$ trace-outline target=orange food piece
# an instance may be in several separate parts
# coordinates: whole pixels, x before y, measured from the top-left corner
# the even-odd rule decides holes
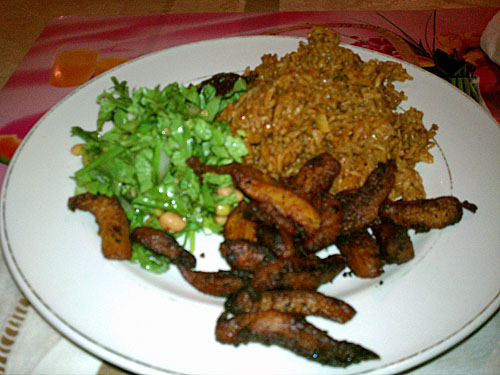
[[[17,136],[18,135],[14,135],[8,134],[10,135],[0,135],[0,162],[7,163],[10,161],[21,141]]]
[[[105,57],[107,58],[102,58],[97,60],[94,75],[96,76],[112,68],[125,62],[129,61],[129,59],[127,58],[115,57]]]
[[[84,83],[92,77],[96,69],[96,63],[99,52],[91,50],[65,50],[58,53],[55,58],[50,78],[50,84],[57,87],[66,87],[77,86]]]

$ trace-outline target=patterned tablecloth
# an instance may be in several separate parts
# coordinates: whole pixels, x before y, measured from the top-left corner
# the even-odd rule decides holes
[[[179,14],[118,17],[63,17],[53,20],[46,28],[0,93],[0,183],[16,148],[35,123],[54,105],[84,82],[115,65],[157,50],[191,42],[230,36],[267,34],[305,36],[313,24],[329,25],[339,31],[343,43],[366,47],[407,61],[432,70],[433,46],[445,52],[455,62],[468,69],[466,75],[455,75],[449,70],[443,77],[468,93],[500,122],[500,67],[491,60],[498,58],[498,41],[487,44],[480,39],[488,23],[500,9],[490,8],[440,10],[435,15],[430,11],[352,12],[231,13]],[[104,364],[68,341],[51,328],[32,308],[13,283],[1,257],[0,259],[0,290],[2,301],[0,305],[0,374],[42,373],[110,373],[120,371]],[[450,352],[414,371],[419,374],[500,373],[500,317],[498,313],[478,333]],[[419,51],[409,45],[412,40],[423,48]],[[499,25],[490,37],[500,34]]]

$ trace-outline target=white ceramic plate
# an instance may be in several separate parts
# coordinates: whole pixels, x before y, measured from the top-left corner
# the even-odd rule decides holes
[[[80,161],[68,152],[76,140],[70,138],[70,128],[76,125],[95,130],[97,110],[96,97],[111,86],[111,74],[128,81],[131,87],[163,85],[175,81],[183,83],[200,80],[218,72],[239,71],[259,63],[261,54],[271,52],[284,53],[297,48],[298,38],[264,36],[222,39],[186,45],[151,54],[122,66],[88,83],[67,97],[40,120],[22,143],[6,175],[1,198],[1,237],[4,254],[14,278],[35,308],[64,335],[99,357],[136,373],[203,374],[341,374],[403,371],[435,356],[473,333],[500,305],[500,230],[500,132],[495,122],[482,108],[453,87],[418,68],[404,64],[415,80],[399,85],[409,97],[404,106],[414,106],[423,111],[426,127],[436,122],[440,127],[437,138],[440,147],[434,149],[435,164],[419,166],[429,196],[452,195],[478,204],[476,215],[466,212],[461,223],[440,231],[415,236],[416,258],[408,264],[388,267],[381,279],[367,280],[339,276],[334,282],[321,288],[325,293],[344,299],[358,311],[354,319],[343,326],[316,318],[309,320],[335,338],[353,341],[377,352],[382,358],[343,369],[318,365],[279,348],[252,344],[234,347],[217,343],[214,337],[215,322],[222,310],[223,300],[202,295],[184,282],[175,268],[161,276],[153,275],[129,263],[103,260],[93,215],[83,212],[72,213],[67,208],[67,199],[73,194],[74,186],[70,177],[80,166]],[[219,236],[211,236],[198,241],[199,269],[214,270],[224,266],[218,255]],[[389,57],[361,49],[354,49],[364,59]]]

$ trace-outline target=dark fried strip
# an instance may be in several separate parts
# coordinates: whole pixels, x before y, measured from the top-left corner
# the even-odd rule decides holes
[[[460,200],[452,196],[443,196],[438,198],[428,199],[422,199],[410,201],[405,201],[401,200],[395,201],[386,201],[382,206],[380,212],[380,216],[391,220],[396,224],[421,232],[425,232],[434,229],[441,229],[459,222],[463,215],[463,208],[464,206],[469,210],[475,211],[475,206],[467,202],[461,203]]]
[[[314,196],[311,201],[312,201],[315,208],[320,212],[321,220],[320,228],[307,237],[303,244],[304,249],[308,252],[316,252],[333,244],[340,233],[342,229],[343,216],[342,211],[342,206],[339,200],[329,193],[321,193]]]
[[[255,271],[251,284],[254,289],[263,290],[285,290],[289,289],[302,290],[315,290],[322,284],[332,281],[345,267],[345,262],[342,256],[336,254],[323,259],[315,257],[307,258],[295,257],[280,259],[266,264]]]
[[[395,224],[391,222],[386,221],[379,224],[372,226],[372,229],[380,249],[380,253],[385,262],[391,264],[391,263],[400,264],[405,263],[414,258],[414,248],[406,227]]]
[[[252,272],[241,270],[232,270],[226,271],[222,270],[214,272],[193,271],[180,266],[178,266],[180,271],[185,280],[200,292],[214,296],[221,297],[226,297],[236,292],[246,286],[252,278]]]
[[[237,346],[251,342],[256,342],[266,345],[277,345],[289,350],[300,356],[325,365],[344,367],[366,360],[379,359],[378,355],[371,351],[357,344],[344,341],[338,341],[332,338],[325,332],[308,323],[302,316],[271,310],[244,314],[231,317],[229,313],[224,312],[217,321],[215,333],[217,341]]]
[[[85,193],[69,198],[68,202],[68,206],[71,211],[80,210],[87,211],[93,214],[99,226],[99,234],[102,240],[101,246],[104,257],[108,259],[123,260],[130,259],[132,252],[132,248],[130,240],[130,234],[129,223],[125,213],[120,203],[116,197],[111,198],[104,195],[94,195],[89,193]]]
[[[232,72],[221,72],[223,73],[218,73],[207,79],[201,82],[197,87],[199,92],[204,86],[209,85],[213,86],[216,90],[216,95],[221,96],[225,96],[231,92],[236,81],[240,78],[244,78],[244,77]]]
[[[319,316],[340,323],[344,323],[352,319],[356,312],[353,307],[345,302],[335,298],[327,296],[317,291],[292,290],[282,291],[258,291],[251,289],[247,289],[230,296],[226,301],[225,306],[226,310],[236,315],[244,313],[273,310],[307,316],[312,315]]]
[[[382,274],[383,270],[383,261],[380,255],[379,248],[375,238],[371,236],[369,232],[365,229],[350,235],[339,237],[336,243],[340,251],[345,257],[349,268],[353,271],[356,276],[363,278],[373,278]]]
[[[298,254],[298,251],[294,242],[293,238],[286,232],[281,228],[269,225],[262,224],[258,226],[256,234],[258,242],[262,244],[272,251],[279,258],[287,258],[299,255]]]
[[[379,163],[372,173],[368,176],[363,186],[359,189],[344,191],[336,194],[342,205],[342,225],[341,234],[346,235],[360,230],[367,227],[377,218],[381,204],[386,200],[394,186],[396,167],[396,163],[392,160],[385,163]]]
[[[305,163],[296,175],[284,179],[280,181],[289,189],[293,190],[298,194],[306,197],[315,195],[324,192],[328,192],[334,180],[340,172],[341,166],[340,164],[330,153],[324,152]]]
[[[304,236],[304,232],[303,228],[292,220],[280,214],[271,204],[264,202],[250,201],[244,214],[244,217],[251,221],[264,225],[275,226],[285,233],[292,237],[300,238]]]
[[[224,258],[231,268],[251,270],[251,271],[255,270],[263,264],[275,260],[276,256],[271,250],[264,246],[262,246],[255,242],[244,240],[225,240],[220,245],[219,250],[223,258]]]
[[[196,265],[196,258],[189,252],[179,245],[174,238],[164,231],[148,227],[137,227],[132,232],[131,237],[132,241],[137,242],[156,253],[168,257],[174,264],[182,266],[186,268],[194,268]]]

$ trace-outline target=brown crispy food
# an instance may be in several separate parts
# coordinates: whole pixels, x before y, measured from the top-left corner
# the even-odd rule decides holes
[[[242,200],[239,205],[230,213],[224,226],[224,238],[229,239],[243,239],[251,241],[257,241],[256,230],[258,226],[256,222],[249,220],[243,216],[246,211],[247,211],[248,203]]]
[[[68,198],[68,206],[71,211],[80,210],[87,211],[93,214],[99,226],[99,234],[102,240],[101,246],[104,257],[110,259],[121,260],[130,259],[132,252],[130,237],[129,223],[125,213],[120,203],[116,197],[111,198],[104,195],[94,195],[89,193],[85,193]]]
[[[300,290],[315,290],[322,284],[332,281],[346,266],[343,256],[336,254],[323,259],[316,257],[309,257],[305,258],[297,257],[286,258],[267,263],[255,271],[250,285],[255,289],[260,290],[287,290],[291,289]]]
[[[233,163],[221,166],[202,166],[198,158],[192,157],[188,159],[187,164],[198,174],[208,172],[223,174],[230,174],[238,187],[249,197],[260,202],[266,202],[271,204],[282,215],[291,219],[301,225],[308,234],[319,228],[320,222],[320,215],[310,203],[293,192],[281,186],[269,176],[263,174],[255,169],[237,163]]]
[[[196,265],[196,258],[189,252],[179,245],[175,239],[164,231],[148,227],[137,227],[132,231],[131,236],[132,241],[136,242],[142,245],[156,253],[168,257],[172,263],[188,268],[194,268]]]
[[[382,274],[383,270],[383,262],[376,239],[370,235],[371,234],[365,229],[353,234],[339,237],[336,243],[339,250],[346,258],[347,266],[353,271],[356,276],[363,278],[373,278]]]
[[[239,315],[232,317],[228,312],[224,312],[217,321],[215,333],[216,340],[222,343],[236,345],[245,344],[251,342],[256,342],[266,345],[278,345],[308,359],[325,365],[345,367],[365,360],[378,359],[378,355],[367,349],[357,344],[333,339],[325,332],[308,323],[303,316],[270,310]]]
[[[178,268],[185,280],[200,292],[214,296],[221,297],[226,297],[236,292],[247,285],[252,278],[252,274],[250,271],[240,270],[231,270],[227,271],[223,270],[212,272],[195,271],[179,266]]]
[[[330,154],[328,152],[324,152],[306,162],[301,168],[297,174],[280,180],[286,187],[294,191],[300,195],[307,196],[315,195],[321,192],[329,192],[335,178],[339,175],[341,166],[339,162]]]
[[[251,221],[256,222],[263,225],[274,226],[290,236],[300,238],[305,236],[303,228],[299,225],[289,218],[282,215],[268,202],[263,202],[251,201],[248,206],[248,209],[244,212],[244,217]]]
[[[274,252],[278,258],[287,258],[299,255],[298,254],[298,251],[294,242],[293,238],[286,232],[280,228],[275,226],[262,224],[258,226],[256,233],[258,242],[262,244]]]
[[[238,239],[234,240],[226,240],[221,243],[219,249],[220,253],[232,269],[242,269],[254,271],[263,264],[275,260],[276,256],[270,249],[255,242],[245,240]]]
[[[327,192],[316,194],[311,201],[316,209],[320,212],[321,220],[320,228],[308,236],[303,243],[304,250],[308,252],[316,252],[333,244],[342,230],[343,220],[342,206],[340,201],[334,196]]]
[[[251,289],[247,289],[232,295],[226,300],[225,307],[226,310],[236,315],[244,313],[273,310],[302,315],[306,316],[309,315],[319,316],[340,323],[344,323],[352,319],[356,312],[353,307],[345,302],[335,298],[327,296],[317,291],[292,290],[282,291],[264,291],[262,292]]]
[[[408,233],[408,228],[393,223],[389,221],[385,221],[371,227],[379,246],[381,256],[386,263],[403,264],[414,258],[414,250],[412,242]]]
[[[425,232],[434,229],[441,229],[459,222],[463,215],[463,207],[475,213],[477,207],[469,202],[462,203],[457,197],[449,196],[443,196],[438,198],[428,199],[421,199],[410,201],[396,200],[398,201],[391,201],[387,200],[382,206],[380,212],[380,216],[391,220],[396,224],[401,225],[419,232]]]
[[[236,73],[230,72],[224,72],[222,73],[218,73],[207,79],[201,82],[197,87],[199,92],[205,86],[209,84],[216,89],[216,95],[220,96],[224,96],[228,94],[232,91],[234,85],[239,78],[245,78]]]
[[[342,225],[341,234],[345,235],[351,233],[353,233],[368,226],[377,218],[381,204],[386,200],[394,186],[396,167],[395,161],[391,160],[385,163],[379,163],[372,173],[370,174],[361,188],[353,190],[347,190],[336,194],[342,205]]]

